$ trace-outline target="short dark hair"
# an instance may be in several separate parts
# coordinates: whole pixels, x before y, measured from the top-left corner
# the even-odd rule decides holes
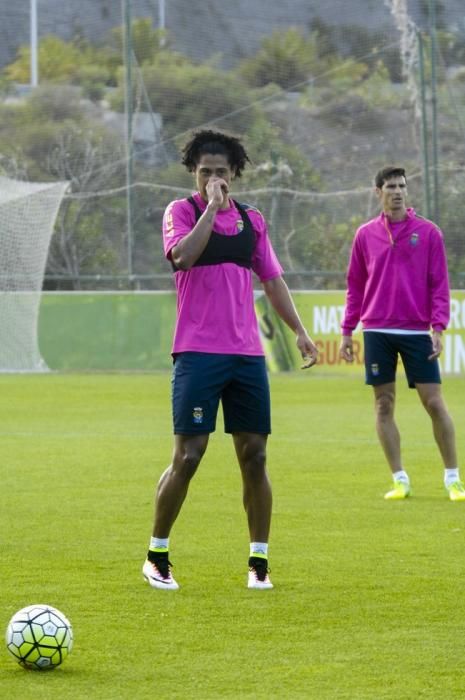
[[[384,183],[388,180],[394,177],[402,177],[406,178],[405,169],[401,167],[397,166],[386,166],[377,173],[375,177],[375,186],[379,189],[381,189]]]
[[[230,166],[234,171],[236,177],[240,177],[246,165],[250,160],[239,138],[225,132],[209,130],[203,130],[193,134],[191,138],[185,145],[182,150],[183,157],[182,164],[185,165],[189,172],[194,172],[202,155],[207,154],[215,155],[220,154],[226,157]]]

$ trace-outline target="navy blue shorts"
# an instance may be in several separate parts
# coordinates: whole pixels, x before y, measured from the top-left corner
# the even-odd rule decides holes
[[[441,383],[438,359],[428,360],[428,356],[433,352],[431,335],[427,334],[397,334],[381,332],[373,332],[365,331],[364,336],[364,345],[366,384],[377,386],[395,381],[398,358],[400,354],[403,363],[409,387],[414,388],[417,383]]]
[[[269,385],[264,356],[229,355],[194,352],[183,352],[175,356],[172,384],[172,398],[174,433],[188,435],[204,434],[214,432],[216,427],[216,420],[220,399],[223,407],[225,433],[247,432],[259,434],[267,434],[271,433]]]

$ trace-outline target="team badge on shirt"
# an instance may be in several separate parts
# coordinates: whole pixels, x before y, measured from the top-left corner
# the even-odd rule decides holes
[[[236,222],[237,233],[239,233],[243,230],[244,226],[244,223],[242,219],[241,219]]]
[[[375,363],[371,364],[371,372],[373,376],[378,376],[379,374],[379,367],[378,363]]]
[[[203,422],[203,408],[201,407],[194,407],[193,410],[193,422],[196,424],[202,424]]]
[[[411,234],[410,241],[409,241],[412,246],[416,246],[418,244],[419,238],[419,234],[414,232],[414,233]]]

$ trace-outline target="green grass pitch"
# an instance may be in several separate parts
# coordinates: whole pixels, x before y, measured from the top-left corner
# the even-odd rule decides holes
[[[0,657],[0,697],[10,700],[110,700],[251,698],[332,700],[464,698],[463,661],[465,649],[465,503],[449,503],[442,485],[442,469],[427,417],[414,393],[399,377],[397,418],[403,437],[405,463],[413,482],[413,499],[390,504],[381,498],[391,481],[375,436],[371,390],[363,386],[363,379],[320,377],[316,367],[311,372],[272,376],[273,432],[269,444],[269,469],[275,491],[270,557],[274,591],[246,590],[248,542],[239,475],[230,438],[222,433],[221,419],[171,537],[171,555],[180,592],[152,591],[140,574],[151,528],[153,493],[158,477],[169,461],[172,446],[169,375],[65,375],[0,377],[0,601],[0,626],[4,631],[13,612],[26,605],[45,602],[61,609],[74,624],[75,650],[61,668],[41,673],[21,670],[3,647]],[[456,426],[465,477],[465,379],[445,379],[444,392]]]

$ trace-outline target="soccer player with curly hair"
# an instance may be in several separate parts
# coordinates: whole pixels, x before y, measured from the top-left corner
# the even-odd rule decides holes
[[[248,588],[272,589],[268,571],[268,544],[272,507],[272,491],[266,467],[267,438],[271,431],[269,385],[254,305],[253,272],[258,277],[271,304],[282,319],[296,333],[296,345],[309,366],[317,360],[317,349],[301,322],[282,274],[282,269],[270,241],[265,220],[257,209],[234,200],[230,195],[231,182],[241,175],[249,160],[241,140],[222,131],[203,130],[194,134],[183,150],[183,165],[194,175],[197,191],[190,197],[171,202],[165,212],[163,223],[164,253],[172,265],[177,295],[177,317],[172,351],[174,360],[172,399],[174,430],[174,448],[172,462],[159,479],[156,497],[154,527],[142,575],[156,589],[175,590],[179,587],[172,575],[169,559],[169,535],[187,494],[190,482],[206,450],[210,434],[215,431],[218,406],[222,402],[225,432],[231,433],[242,477],[244,506],[247,517],[250,540],[248,567]]]

